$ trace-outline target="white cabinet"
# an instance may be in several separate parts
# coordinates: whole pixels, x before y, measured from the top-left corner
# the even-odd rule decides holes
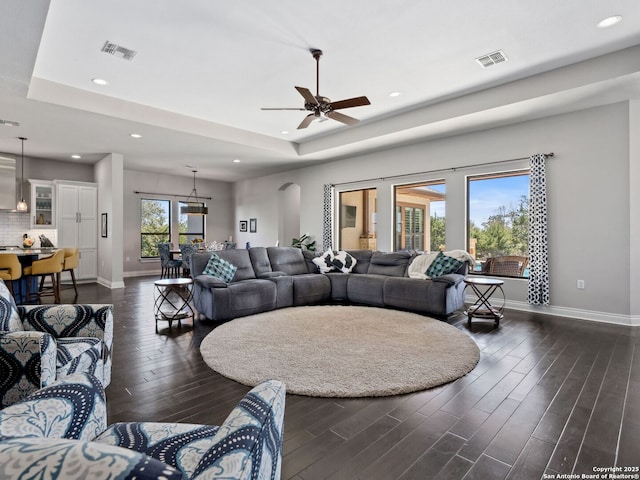
[[[50,181],[46,181],[29,179],[30,189],[30,213],[30,229],[52,229],[56,228],[56,218],[55,187],[54,183]]]
[[[78,247],[80,251],[80,260],[76,275],[77,280],[97,278],[97,234],[98,230],[97,215],[97,185],[93,183],[56,181],[57,191],[57,209],[58,247]]]

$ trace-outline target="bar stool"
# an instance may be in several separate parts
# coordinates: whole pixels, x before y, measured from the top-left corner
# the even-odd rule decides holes
[[[5,283],[11,294],[14,295],[13,288],[13,281],[22,277],[22,267],[16,254],[0,254],[0,277]]]
[[[60,292],[59,288],[60,282],[60,275],[62,271],[64,262],[64,249],[59,249],[52,256],[44,259],[33,261],[31,265],[23,268],[23,276],[45,276],[50,275],[53,287],[53,293],[56,305],[60,303]],[[32,282],[27,281],[27,289],[26,302],[27,304],[31,295],[40,296],[40,292],[37,291],[30,294],[30,283]]]
[[[71,276],[76,297],[78,294],[77,290],[77,286],[74,269],[78,267],[79,263],[79,248],[64,248],[64,259],[62,272],[69,272]],[[44,283],[44,275],[41,279],[40,284],[39,291],[42,292]]]

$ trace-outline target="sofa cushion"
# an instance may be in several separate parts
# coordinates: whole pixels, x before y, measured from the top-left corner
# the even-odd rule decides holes
[[[304,256],[301,249],[294,247],[267,247],[267,251],[271,265],[272,270],[284,272],[289,275],[296,275],[309,273]]]
[[[349,250],[347,251],[351,256],[355,258],[356,262],[355,266],[352,271],[352,273],[357,273],[361,274],[368,273],[368,271],[373,251],[366,249],[357,249],[355,250]]]
[[[400,251],[402,252],[392,252],[388,253],[382,252],[374,252],[371,257],[369,268],[367,272],[369,274],[375,274],[399,277],[404,277],[406,273],[407,267],[413,257],[411,253]]]
[[[427,269],[425,273],[428,277],[434,278],[451,273],[456,272],[464,263],[452,257],[445,255],[440,251],[436,257]]]
[[[233,279],[237,269],[237,267],[225,260],[221,258],[215,253],[210,255],[211,256],[203,272],[205,274],[219,279],[229,284]]]
[[[14,438],[0,443],[0,456],[4,459],[0,464],[0,478],[82,479],[121,478],[141,480],[155,480],[160,479],[173,480],[184,479],[182,472],[153,458],[131,450],[98,443],[64,439]],[[15,465],[33,466],[24,476],[16,477]]]
[[[266,247],[253,247],[249,249],[249,255],[253,268],[256,278],[266,278],[265,275],[272,272],[271,264],[268,256]]]

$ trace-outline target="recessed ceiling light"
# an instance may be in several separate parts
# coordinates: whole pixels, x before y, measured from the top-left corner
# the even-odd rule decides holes
[[[239,163],[242,161],[239,159],[235,159],[234,158],[233,163]]]
[[[142,134],[132,133],[131,132],[130,137],[138,139],[136,138],[142,138]]]
[[[80,159],[82,158],[81,155],[75,154],[70,156],[72,157],[70,158],[76,159]]]
[[[389,93],[388,97],[397,97],[401,95],[402,94],[398,91],[396,91]]]
[[[102,86],[108,85],[108,81],[105,80],[100,78],[94,78],[91,80],[94,84]]]
[[[280,133],[284,135],[288,134],[290,132],[287,130],[282,130]]]
[[[597,24],[598,29],[599,28],[607,28],[617,24],[621,21],[623,17],[620,15],[614,15],[604,19]]]

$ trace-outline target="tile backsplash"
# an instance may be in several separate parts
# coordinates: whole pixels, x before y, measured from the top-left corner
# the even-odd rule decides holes
[[[11,246],[21,246],[23,235],[26,233],[31,237],[36,239],[35,246],[40,247],[39,235],[43,234],[52,241],[52,243],[57,247],[57,231],[50,229],[30,229],[29,213],[0,212],[0,245]]]

